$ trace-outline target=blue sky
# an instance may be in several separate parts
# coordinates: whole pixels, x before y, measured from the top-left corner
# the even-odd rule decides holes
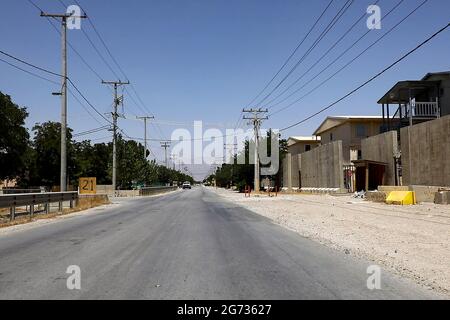
[[[274,75],[326,6],[330,0],[303,1],[297,0],[196,0],[188,1],[161,0],[95,1],[79,0],[147,107],[158,119],[160,129],[150,126],[149,137],[158,139],[170,137],[175,122],[187,128],[195,120],[227,127],[234,127],[242,110]],[[383,40],[325,86],[285,111],[271,117],[263,127],[281,128],[305,117],[340,97],[379,71],[450,21],[450,2],[446,0],[429,0],[424,6]],[[381,111],[375,102],[398,80],[418,79],[428,72],[450,70],[450,32],[447,31],[416,53],[374,82],[334,108],[304,124],[288,131],[284,135],[310,135],[326,115],[378,115]],[[47,21],[39,16],[39,11],[26,0],[1,0],[0,20],[0,49],[56,72],[60,71],[60,37]],[[30,76],[0,62],[0,90],[12,96],[15,102],[28,108],[30,115],[27,125],[50,120],[59,121],[60,101],[49,93],[59,90],[57,86]],[[69,75],[93,104],[104,114],[111,110],[112,98],[110,92],[69,48]],[[285,83],[289,84],[310,67],[365,11],[375,0],[355,0],[343,17],[310,55]],[[382,23],[382,29],[373,31],[329,70],[287,102],[293,101],[330,75],[374,41],[417,6],[423,0],[406,0]],[[69,41],[103,79],[112,80],[116,78],[95,52],[81,31],[73,30],[68,32]],[[69,98],[69,125],[76,133],[101,126],[76,102]],[[353,30],[304,80],[309,79],[330,62],[367,30],[365,18]],[[131,119],[143,113],[126,94],[124,112],[130,120],[120,120],[120,125],[131,137],[143,136],[143,124]],[[346,1],[335,0],[321,21],[288,66],[292,67]],[[60,13],[64,7],[56,0],[32,0],[47,12]],[[82,26],[105,57],[109,58],[88,22],[83,20]],[[379,0],[383,15],[396,4],[398,0]],[[100,142],[109,140],[107,131],[102,131],[86,137]],[[151,142],[151,148],[160,161],[164,158],[158,142]],[[119,73],[112,61],[108,60],[112,67]],[[62,0],[67,6],[73,2]],[[99,122],[106,122],[97,116]]]

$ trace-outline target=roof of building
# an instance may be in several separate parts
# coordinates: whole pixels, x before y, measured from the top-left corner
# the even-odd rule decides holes
[[[288,146],[291,146],[297,143],[302,142],[315,142],[320,143],[321,139],[320,137],[314,136],[294,136],[288,138]]]
[[[388,104],[405,103],[409,102],[411,92],[412,96],[420,92],[429,88],[436,87],[440,85],[440,81],[419,80],[411,80],[407,81],[401,81],[397,83],[387,92],[384,95],[378,102],[378,104]]]
[[[446,75],[450,76],[450,71],[445,71],[441,72],[435,72],[427,73],[422,79],[422,81],[426,81],[427,80],[431,77],[437,75]]]
[[[382,116],[328,116],[315,131],[314,135],[318,136],[324,132],[336,127],[342,125],[347,122],[352,121],[381,121],[383,120]]]
[[[429,88],[439,86],[440,82],[439,80],[434,81],[429,79],[434,76],[450,76],[450,71],[444,71],[442,72],[434,72],[428,73],[420,80],[414,80],[400,81],[395,84],[378,102],[378,104],[386,104],[407,103],[410,98],[410,93],[414,94],[421,91],[426,90]]]

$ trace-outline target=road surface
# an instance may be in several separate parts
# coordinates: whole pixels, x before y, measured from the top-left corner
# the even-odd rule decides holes
[[[0,299],[393,299],[436,298],[432,293],[383,271],[381,275],[381,290],[368,290],[367,285],[367,267],[372,264],[330,249],[274,224],[267,219],[222,199],[213,192],[205,188],[198,187],[173,193],[165,196],[124,200],[105,208],[91,209],[88,213],[17,231],[0,233]],[[69,265],[78,265],[81,271],[81,290],[68,290],[66,283],[69,276],[66,272]]]

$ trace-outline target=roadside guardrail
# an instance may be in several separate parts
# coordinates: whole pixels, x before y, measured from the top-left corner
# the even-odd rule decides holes
[[[70,208],[74,208],[74,204],[78,199],[78,192],[53,192],[51,193],[39,193],[17,194],[0,195],[0,208],[10,208],[10,220],[14,220],[16,215],[16,208],[26,206],[30,208],[30,217],[34,216],[34,205],[45,205],[45,212],[48,213],[50,212],[50,203],[59,203],[59,212],[62,212],[63,208],[63,202],[70,201]]]
[[[0,190],[0,195],[5,194],[13,194],[32,193],[40,193],[44,191],[42,190],[37,188],[31,189],[25,189],[7,188],[3,188],[1,189]]]

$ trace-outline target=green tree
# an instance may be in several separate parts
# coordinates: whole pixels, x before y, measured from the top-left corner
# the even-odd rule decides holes
[[[245,148],[235,157],[235,164],[225,164],[218,168],[215,173],[206,179],[204,180],[211,184],[214,178],[218,187],[231,187],[231,182],[239,191],[243,191],[246,186],[254,187],[254,165],[249,163],[249,156],[250,142],[245,140]],[[287,152],[287,141],[283,139],[279,139],[279,171],[275,176],[269,177],[275,181],[275,185],[280,186],[282,179],[282,162]],[[268,156],[271,156],[271,132],[269,131],[266,136],[260,140],[260,144],[267,144],[268,148]],[[236,161],[239,157],[239,165]],[[241,163],[245,161],[245,164]]]
[[[26,108],[21,108],[12,102],[11,97],[0,92],[0,179],[14,179],[24,174],[26,153],[29,146],[29,134],[25,126],[25,120],[28,115]]]
[[[30,179],[30,184],[37,186],[45,186],[50,187],[55,186],[59,186],[60,182],[60,152],[61,148],[60,143],[61,139],[60,135],[61,129],[60,123],[52,122],[47,122],[42,124],[37,124],[32,128],[35,134],[33,143],[34,151],[34,162],[36,167],[32,177]],[[67,167],[68,177],[72,177],[76,169],[76,163],[74,157],[74,147],[71,140],[72,134],[72,130],[68,127],[67,134]]]
[[[79,177],[97,177],[97,184],[111,184],[112,154],[112,144],[101,143],[92,145],[89,139],[81,142],[75,142],[74,145],[75,172],[71,176],[73,180],[72,184],[77,185]]]

